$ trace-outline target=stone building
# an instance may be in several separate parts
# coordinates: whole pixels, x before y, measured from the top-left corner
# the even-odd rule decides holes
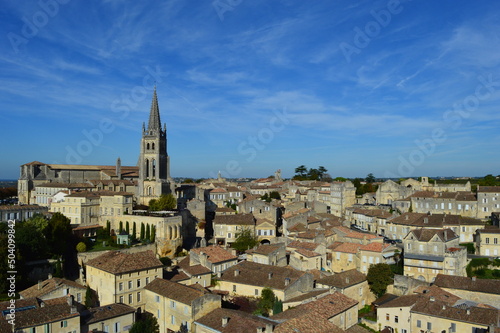
[[[418,229],[410,231],[403,240],[405,260],[404,261],[404,275],[416,278],[422,281],[433,282],[438,274],[444,274],[460,276],[466,276],[467,254],[466,248],[459,246],[459,237],[450,229]]]
[[[0,222],[7,222],[8,220],[12,220],[23,221],[28,219],[32,217],[37,214],[41,214],[45,215],[48,211],[47,207],[44,207],[36,205],[0,205]]]
[[[475,246],[476,250],[475,254],[485,256],[489,256],[498,257],[500,253],[500,228],[496,227],[489,227],[491,228],[479,229],[476,231],[475,240]]]
[[[478,186],[477,193],[477,202],[478,206],[477,213],[477,217],[484,219],[489,218],[493,212],[500,212],[500,186]]]
[[[86,281],[89,287],[97,293],[101,305],[105,305],[115,303],[122,303],[144,310],[144,306],[146,302],[144,295],[144,287],[156,278],[161,277],[163,273],[163,265],[156,257],[152,251],[146,251],[130,254],[117,251],[110,251],[86,262]]]
[[[155,316],[158,320],[160,328],[160,332],[168,332],[166,331],[176,332],[180,330],[182,324],[189,332],[193,332],[193,322],[216,309],[221,308],[221,297],[214,294],[206,293],[199,289],[158,278],[154,280],[145,287],[145,297],[146,303],[145,310]]]

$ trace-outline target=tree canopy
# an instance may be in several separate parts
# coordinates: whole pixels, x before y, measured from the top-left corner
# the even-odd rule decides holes
[[[234,243],[232,244],[232,248],[233,248],[240,252],[243,252],[255,246],[259,243],[257,237],[256,237],[251,229],[246,228],[236,234],[236,239]]]
[[[132,326],[129,332],[132,333],[159,333],[160,331],[158,321],[156,317],[148,313],[143,313],[141,319],[136,321]]]
[[[168,194],[161,195],[159,199],[154,199],[150,200],[149,205],[149,210],[154,211],[174,210],[177,206],[177,201],[175,197],[170,193]]]
[[[367,279],[369,286],[370,290],[378,297],[383,296],[386,292],[387,286],[393,283],[393,279],[394,275],[389,265],[385,263],[377,263],[379,264],[370,265],[367,275]]]
[[[323,166],[319,166],[318,168],[311,168],[307,169],[306,165],[301,165],[296,168],[295,169],[295,175],[292,179],[299,180],[325,180],[325,178],[331,178],[327,173],[328,170]]]

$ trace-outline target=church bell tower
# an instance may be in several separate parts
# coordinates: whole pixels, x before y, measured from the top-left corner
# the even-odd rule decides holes
[[[139,163],[139,183],[137,197],[140,204],[148,205],[151,199],[156,199],[163,194],[171,193],[173,182],[170,176],[170,162],[167,150],[167,143],[166,124],[161,128],[160,115],[156,90],[155,86],[152,99],[149,118],[148,127],[143,123]]]

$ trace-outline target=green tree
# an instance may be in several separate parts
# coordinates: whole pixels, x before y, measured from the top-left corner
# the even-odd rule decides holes
[[[122,233],[120,232],[123,231],[123,223],[121,220],[119,223],[119,228],[118,233]]]
[[[376,178],[374,177],[373,173],[369,173],[365,179],[365,180],[367,183],[371,183],[375,182]]]
[[[300,165],[299,167],[295,168],[296,177],[297,176],[302,177],[306,177],[307,171],[307,169],[305,165]]]
[[[156,317],[148,313],[143,313],[141,319],[136,321],[132,326],[129,332],[130,333],[159,333],[160,331],[159,325],[157,320]]]
[[[141,227],[140,236],[141,242],[144,239],[145,235],[145,226],[143,222],[141,222]]]
[[[136,222],[133,222],[132,236],[132,240],[135,241],[136,239],[136,231],[137,233],[136,226]]]
[[[491,174],[489,174],[484,177],[484,178],[479,180],[478,183],[481,186],[493,186],[497,185],[496,177]]]
[[[2,259],[0,261],[0,294],[5,293],[7,293],[9,285],[9,283],[7,279],[8,277],[7,271],[9,271],[10,270],[8,266],[7,258],[6,257],[8,253],[8,238],[7,234],[1,233],[0,236],[0,250],[3,255]]]
[[[93,293],[91,287],[87,285],[86,289],[85,298],[85,305],[88,309],[89,308],[93,306]]]
[[[258,302],[256,313],[267,317],[269,316],[270,312],[273,308],[276,301],[276,297],[271,288],[265,287],[262,291],[259,299]]]
[[[279,192],[275,191],[272,191],[271,193],[270,191],[269,198],[274,199],[281,200],[281,196],[280,196]]]
[[[126,229],[125,227],[126,233],[130,235],[129,221],[127,221],[126,224]]]
[[[370,265],[367,275],[367,279],[369,286],[370,290],[378,297],[383,296],[386,292],[387,286],[393,283],[393,277],[394,275],[389,265],[385,263],[377,263],[379,264]]]
[[[319,166],[318,169],[319,175],[321,180],[322,179],[323,179],[325,175],[328,171],[324,166]]]
[[[347,179],[343,177],[335,177],[337,178],[333,179],[334,181],[343,182],[347,181]]]
[[[77,252],[86,252],[87,248],[85,243],[83,242],[79,242],[76,247]]]
[[[61,261],[58,259],[56,263],[55,268],[54,277],[61,278],[63,278],[63,274],[62,265]]]
[[[46,228],[47,234],[46,232],[48,242],[51,247],[51,253],[58,255],[64,255],[70,252],[68,250],[73,238],[72,231],[70,224],[71,222],[69,218],[58,212],[55,212],[49,221],[48,227]],[[75,250],[74,244],[71,248],[71,252]]]
[[[170,194],[167,194],[161,195],[159,199],[154,199],[150,200],[149,205],[149,210],[154,211],[159,211],[172,210],[176,208],[177,206],[177,201],[174,195]]]
[[[149,241],[151,236],[150,228],[150,224],[149,223],[146,225],[145,238],[145,239]]]
[[[264,193],[266,194],[262,195],[260,199],[267,202],[271,202],[271,198],[269,197],[268,193]]]
[[[155,242],[156,232],[156,228],[153,224],[151,227],[151,233],[150,242],[153,243]]]
[[[240,252],[243,252],[255,246],[259,243],[252,230],[248,228],[246,228],[236,234],[236,239],[234,243],[232,244],[232,248],[233,248]]]

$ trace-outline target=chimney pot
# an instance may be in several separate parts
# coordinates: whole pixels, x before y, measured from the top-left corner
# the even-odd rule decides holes
[[[234,276],[239,276],[239,272],[240,273],[238,269],[237,268],[234,272]]]
[[[473,276],[472,279],[473,282],[477,281],[476,280],[476,276]]]
[[[268,279],[271,279],[273,275],[272,271],[271,273],[270,271],[268,274]]]
[[[48,274],[48,279],[52,279],[52,277],[53,277],[51,273]]]
[[[435,300],[434,296],[431,296],[430,299],[431,302],[434,302]]]
[[[467,311],[467,315],[470,315],[470,308],[467,308],[466,313]]]
[[[228,317],[223,317],[222,320],[222,327],[225,327],[229,321],[230,318]]]

